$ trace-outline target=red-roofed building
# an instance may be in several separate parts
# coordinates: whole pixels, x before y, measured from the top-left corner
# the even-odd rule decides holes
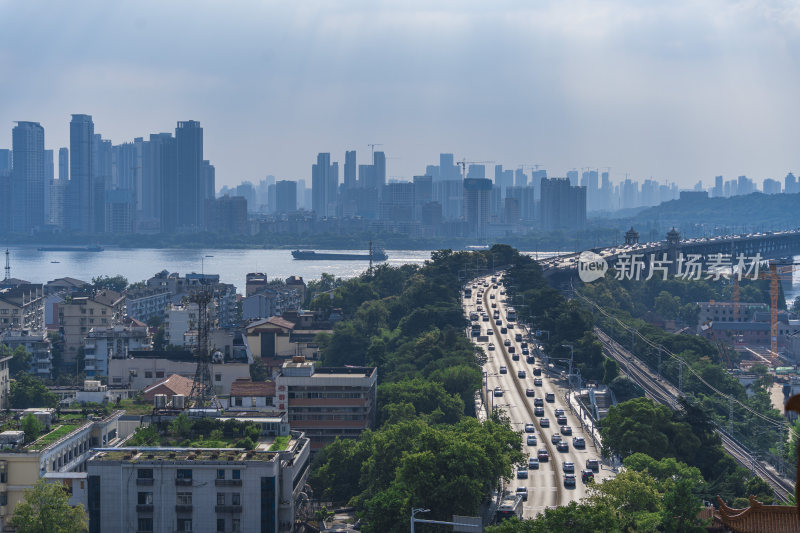
[[[267,410],[271,411],[275,409],[273,401],[275,396],[275,383],[271,381],[263,382],[254,382],[249,379],[237,379],[231,385],[231,392],[229,402],[229,409],[254,410]]]
[[[178,374],[172,374],[166,378],[149,386],[142,391],[145,399],[151,403],[156,394],[166,394],[168,402],[175,394],[185,395],[188,399],[190,395],[194,381]]]

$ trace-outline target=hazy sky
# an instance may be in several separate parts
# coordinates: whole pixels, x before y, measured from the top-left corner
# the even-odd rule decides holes
[[[331,0],[291,2],[115,1],[0,1],[0,147],[10,147],[13,120],[33,120],[44,124],[47,148],[67,147],[70,113],[92,114],[96,131],[118,143],[154,132],[173,131],[178,120],[199,119],[205,132],[205,157],[216,165],[218,187],[273,174],[280,179],[309,179],[316,152],[329,151],[342,165],[345,149],[359,150],[359,163],[368,163],[369,143],[383,143],[390,177],[410,178],[438,160],[438,152],[453,152],[458,159],[495,161],[509,167],[538,162],[556,176],[573,167],[611,167],[614,181],[624,177],[668,179],[687,187],[700,179],[710,185],[714,175],[783,178],[787,171],[800,169],[800,3],[786,1],[468,1],[336,2]]]

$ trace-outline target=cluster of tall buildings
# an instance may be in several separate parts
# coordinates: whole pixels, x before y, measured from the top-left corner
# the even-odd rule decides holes
[[[204,230],[206,214],[213,206],[215,195],[215,170],[208,160],[203,160],[203,130],[198,121],[179,121],[174,133],[151,134],[148,140],[137,138],[132,142],[115,145],[96,131],[91,115],[74,114],[70,122],[70,146],[58,150],[58,176],[55,175],[54,151],[45,147],[45,131],[40,123],[20,121],[12,129],[12,149],[0,150],[0,203],[0,233],[29,233],[41,231],[68,231],[80,234],[151,232],[190,232]]]

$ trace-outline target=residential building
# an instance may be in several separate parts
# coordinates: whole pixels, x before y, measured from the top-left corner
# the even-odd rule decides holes
[[[126,387],[136,390],[142,390],[174,373],[190,379],[194,378],[197,367],[197,359],[194,354],[188,351],[151,351],[130,351],[128,359],[109,359],[109,385],[113,387]],[[212,364],[212,379],[216,394],[222,396],[230,395],[231,385],[236,379],[250,377],[248,360],[241,361],[227,362],[221,356],[215,358]]]
[[[243,299],[242,304],[242,320],[251,320],[265,318],[282,315],[286,311],[299,309],[303,303],[297,290],[283,287],[277,287],[273,288],[266,288],[257,293]]]
[[[4,344],[13,350],[20,346],[24,347],[32,356],[29,370],[31,374],[41,378],[50,378],[52,374],[52,346],[45,330],[34,331],[22,329],[24,330],[6,330],[0,333],[0,344]]]
[[[44,285],[44,293],[47,295],[57,293],[67,293],[72,294],[85,291],[89,289],[91,284],[87,282],[75,278],[67,277],[63,277],[50,281]]]
[[[165,331],[165,342],[170,346],[193,348],[196,344],[196,338],[198,322],[198,305],[195,303],[188,303],[181,305],[172,305],[166,310]]]
[[[11,183],[11,228],[13,232],[25,233],[40,227],[45,224],[45,171],[44,128],[37,122],[18,121],[12,131],[12,151],[13,165]]]
[[[275,183],[276,197],[276,205],[275,212],[282,213],[292,212],[297,210],[297,186],[296,182],[287,180],[282,180]]]
[[[131,351],[145,350],[150,348],[150,338],[147,326],[141,322],[130,319],[126,325],[119,324],[107,327],[92,327],[84,340],[85,369],[87,377],[102,376],[108,376],[108,360],[116,358],[126,358]]]
[[[491,180],[482,178],[466,178],[463,184],[463,197],[464,205],[463,209],[464,217],[467,223],[467,229],[470,235],[474,237],[484,237],[489,220],[490,210],[490,196],[492,189],[492,184]]]
[[[556,229],[579,230],[584,228],[586,223],[586,187],[570,185],[570,180],[565,178],[542,178],[541,183],[541,221],[543,229],[552,230]]]
[[[231,410],[242,411],[275,411],[274,401],[276,389],[273,381],[261,382],[254,382],[249,379],[237,379],[231,386],[231,390],[227,408]]]
[[[267,274],[258,272],[260,273],[247,273],[246,278],[245,297],[250,296],[267,288],[269,284]]]
[[[305,489],[310,457],[309,441],[302,433],[293,431],[287,448],[282,451],[248,451],[238,448],[213,449],[125,448],[98,451],[88,462],[88,498],[89,532],[124,531],[171,533],[179,531],[258,532],[290,533],[295,530],[296,504],[305,500],[300,495]]]
[[[37,332],[45,330],[45,311],[44,306],[45,302],[42,285],[24,283],[12,288],[0,289],[0,331],[11,330],[28,330]]]
[[[243,196],[230,196],[226,195],[219,198],[205,200],[205,230],[223,234],[248,235],[247,211],[249,204]]]
[[[156,317],[163,318],[170,301],[170,292],[164,288],[158,287],[154,288],[142,287],[144,288],[131,289],[126,292],[126,299],[125,303],[127,316],[146,323],[152,317]]]
[[[0,358],[0,409],[8,409],[10,406],[9,402],[10,380],[9,363],[11,359],[11,355],[7,357]]]
[[[287,287],[297,290],[300,298],[301,303],[305,301],[306,289],[306,285],[302,276],[293,275],[286,278],[285,282]]]
[[[94,224],[96,179],[93,164],[94,125],[91,115],[73,114],[70,124],[70,181],[67,189],[66,214],[67,228],[85,234],[94,232]]]
[[[317,157],[317,163],[312,166],[312,209],[319,218],[336,216],[337,208],[338,174],[338,162],[330,163],[330,153],[319,153]]]
[[[311,442],[311,449],[317,451],[337,438],[358,438],[365,429],[374,428],[377,406],[376,401],[377,369],[358,367],[315,367],[313,363],[300,356],[283,363],[280,373],[275,376],[276,396],[274,404],[280,410],[287,410],[292,429],[305,432]]]
[[[97,326],[108,327],[116,325],[122,322],[125,311],[125,296],[112,290],[102,290],[90,295],[73,295],[58,306],[59,320],[59,331],[64,342],[64,363],[74,363],[78,351],[83,345],[84,339],[92,328]]]
[[[172,374],[167,377],[148,386],[141,391],[146,401],[153,402],[155,395],[160,394],[166,396],[168,402],[172,401],[173,396],[178,395],[189,399],[194,384],[194,380],[177,374]]]
[[[204,203],[203,164],[203,129],[198,121],[190,120],[178,122],[175,132],[176,152],[176,175],[177,195],[174,205],[164,205],[163,209],[176,209],[176,229],[183,231],[198,231],[203,228],[204,215],[203,210]]]
[[[71,487],[73,494],[86,494],[85,478],[86,462],[93,448],[112,446],[131,433],[138,423],[128,424],[119,422],[124,411],[117,411],[105,418],[60,420],[53,409],[32,409],[27,411],[36,416],[45,428],[45,432],[35,441],[22,443],[9,450],[0,450],[0,485],[4,499],[4,505],[0,505],[0,528],[5,531],[10,527],[9,522],[17,505],[24,499],[25,490],[31,489],[39,479],[56,480],[73,477],[67,484],[75,483]],[[8,440],[8,432],[0,433],[0,440]]]

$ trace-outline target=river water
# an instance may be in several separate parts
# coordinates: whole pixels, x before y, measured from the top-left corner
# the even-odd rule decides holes
[[[289,250],[229,249],[135,249],[106,247],[103,252],[39,252],[36,246],[15,246],[8,248],[12,277],[36,283],[44,283],[60,277],[72,277],[89,282],[94,277],[104,275],[113,276],[119,274],[127,278],[130,283],[147,279],[163,270],[185,274],[189,272],[219,274],[222,282],[234,284],[240,292],[244,292],[246,274],[252,272],[263,272],[271,279],[299,275],[307,281],[318,279],[323,272],[342,278],[349,278],[361,274],[368,266],[368,261],[312,261],[294,260]],[[388,264],[395,266],[405,264],[421,264],[431,256],[431,250],[387,250]],[[793,286],[783,285],[786,300],[790,303],[800,294],[800,272],[795,272]],[[539,258],[553,256],[552,251],[529,254]],[[345,250],[336,252],[351,253],[366,253],[362,250]],[[795,256],[794,261],[800,261],[800,256]]]

